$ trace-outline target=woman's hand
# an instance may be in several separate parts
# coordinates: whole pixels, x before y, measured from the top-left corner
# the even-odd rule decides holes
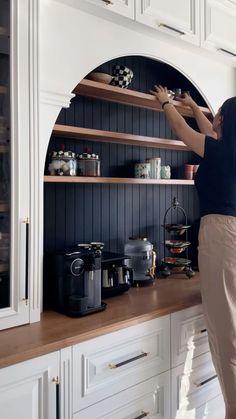
[[[183,105],[192,107],[197,106],[196,103],[188,93],[184,93],[184,97],[178,97],[177,100],[181,102],[182,102]]]
[[[156,90],[150,90],[150,93],[154,95],[158,100],[161,103],[159,104],[163,104],[165,102],[170,101],[170,99],[168,95],[168,91],[167,88],[160,85],[155,85],[154,88]]]

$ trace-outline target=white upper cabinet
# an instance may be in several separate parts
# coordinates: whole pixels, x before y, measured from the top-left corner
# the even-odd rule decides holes
[[[134,0],[86,0],[86,2],[91,3],[116,13],[123,15],[132,19],[134,19]]]
[[[179,38],[190,42],[197,45],[200,45],[200,26],[199,15],[200,9],[199,0],[175,0],[173,3],[173,0],[136,0],[136,20],[149,26],[165,33],[171,34]]]
[[[232,0],[204,0],[202,10],[202,22],[205,22],[205,25],[202,25],[202,46],[211,49],[211,50],[220,52],[232,57],[236,56],[236,1]]]

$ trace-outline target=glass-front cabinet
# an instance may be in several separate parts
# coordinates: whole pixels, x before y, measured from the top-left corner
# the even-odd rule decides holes
[[[29,260],[28,256],[29,244],[29,118],[29,98],[28,87],[29,83],[28,46],[28,25],[27,20],[28,0],[0,0],[0,329],[6,328],[29,322],[29,289],[28,272]]]

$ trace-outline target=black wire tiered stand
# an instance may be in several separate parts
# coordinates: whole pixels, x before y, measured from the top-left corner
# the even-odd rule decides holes
[[[160,271],[161,276],[166,277],[170,276],[172,274],[185,274],[189,279],[196,274],[191,267],[191,260],[188,259],[188,248],[191,243],[188,240],[188,230],[190,227],[187,223],[187,216],[185,211],[183,207],[179,203],[176,197],[174,197],[172,204],[165,212],[163,225],[164,231],[164,257],[161,264]],[[181,212],[184,217],[185,224],[166,224],[167,216],[172,210]],[[166,256],[166,248],[174,256],[172,257]],[[179,254],[185,253],[186,258],[178,257]],[[167,233],[171,235],[171,239],[167,239]],[[174,234],[175,239],[172,238]],[[184,236],[184,239],[181,237]]]

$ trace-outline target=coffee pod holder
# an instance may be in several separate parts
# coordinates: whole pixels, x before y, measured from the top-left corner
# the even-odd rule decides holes
[[[176,197],[174,197],[172,204],[165,212],[163,225],[164,231],[164,256],[161,262],[159,270],[160,275],[164,277],[168,277],[172,274],[185,274],[189,278],[193,277],[195,274],[191,267],[191,260],[188,259],[188,248],[191,244],[188,240],[188,229],[191,227],[188,224],[187,216],[185,211],[183,207],[179,203]],[[177,211],[183,215],[185,224],[167,224],[167,216],[171,214],[172,211]],[[171,254],[173,256],[166,256],[167,249]],[[181,257],[183,252],[185,254],[185,258]],[[166,239],[170,236],[170,239]]]

